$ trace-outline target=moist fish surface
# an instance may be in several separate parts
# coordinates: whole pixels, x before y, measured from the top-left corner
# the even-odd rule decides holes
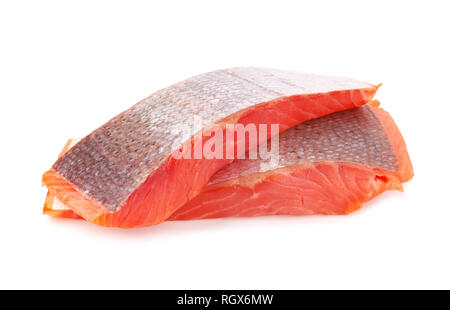
[[[336,113],[303,123],[282,133],[279,138],[279,156],[276,164],[271,164],[269,159],[238,159],[215,174],[201,193],[172,214],[168,220],[183,220],[237,216],[256,216],[280,214],[296,215],[315,214],[347,214],[360,208],[362,204],[388,189],[402,189],[402,183],[412,179],[413,170],[403,138],[389,114],[374,103],[357,108]],[[59,217],[80,218],[49,193],[44,208],[44,213]],[[75,142],[69,141],[62,152],[64,152]]]
[[[278,163],[270,168],[269,159],[243,160],[238,159],[215,174],[201,193],[175,212],[169,219],[174,220],[185,220],[206,218],[255,216],[283,214],[290,215],[325,214],[348,214],[360,208],[362,204],[389,189],[402,190],[402,183],[412,179],[413,169],[402,135],[387,112],[371,104],[361,107],[336,113],[306,122],[286,131],[280,135]]]
[[[77,214],[89,221],[101,225],[127,228],[157,224],[165,220],[179,208],[198,194],[208,182],[212,175],[232,161],[232,159],[175,159],[172,150],[190,148],[200,136],[205,144],[209,139],[200,132],[187,139],[176,129],[182,124],[188,122],[195,116],[200,118],[207,124],[224,128],[226,124],[279,124],[281,132],[302,122],[336,112],[360,106],[371,100],[377,90],[375,86],[350,79],[314,75],[282,70],[255,68],[231,68],[198,75],[159,91],[115,117],[80,141],[59,159],[43,176],[43,182],[51,194]]]

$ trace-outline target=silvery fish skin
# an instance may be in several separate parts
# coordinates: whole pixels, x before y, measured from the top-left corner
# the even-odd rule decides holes
[[[229,116],[261,103],[292,95],[302,95],[336,91],[373,88],[373,85],[346,78],[330,77],[281,70],[260,68],[231,68],[202,74],[188,79],[161,90],[140,102],[111,120],[80,141],[52,166],[55,171],[91,199],[100,203],[111,213],[118,211],[128,198],[170,155],[174,145],[183,146],[182,134],[177,129],[181,123],[189,122],[193,116],[199,117],[206,123],[214,124]]]
[[[370,167],[388,170],[394,172],[398,170],[398,164],[395,152],[382,125],[367,105],[349,110],[338,112],[302,123],[280,134],[279,139],[279,149],[277,161],[272,165],[269,158],[259,158],[255,160],[245,159],[237,159],[216,173],[212,178],[209,185],[253,174],[281,168],[308,163],[331,161],[332,162],[355,163]]]

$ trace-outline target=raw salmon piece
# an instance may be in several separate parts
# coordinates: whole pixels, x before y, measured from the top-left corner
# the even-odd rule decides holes
[[[234,216],[252,216],[278,214],[300,215],[305,214],[347,214],[360,208],[363,202],[367,201],[388,189],[402,189],[401,183],[411,180],[413,171],[403,138],[391,117],[375,103],[363,107],[337,113],[304,123],[286,131],[280,135],[279,142],[280,158],[276,166],[267,171],[267,160],[237,160],[214,175],[205,189],[196,197],[174,213],[169,220],[182,220]],[[78,218],[76,214],[64,207],[49,193],[44,213],[54,216]]]
[[[78,219],[82,219],[82,217],[78,215],[73,211],[56,198],[50,191],[48,191],[46,197],[43,210],[43,213],[55,217],[60,217]],[[81,140],[77,139],[69,139],[66,143],[63,149],[58,156],[59,159],[63,155],[72,147]]]
[[[360,208],[363,203],[389,189],[402,190],[402,183],[411,179],[413,175],[413,168],[402,136],[389,114],[375,105],[368,104],[362,107],[336,113],[306,122],[284,132],[279,139],[279,161],[276,167],[266,171],[267,163],[263,160],[237,160],[214,175],[207,187],[197,196],[175,212],[169,220],[183,220],[208,218],[256,216],[281,214],[294,215],[319,214],[347,214]]]
[[[224,128],[226,124],[279,124],[282,131],[302,122],[335,112],[360,106],[371,100],[376,91],[376,86],[349,79],[320,76],[272,69],[250,68],[230,68],[196,76],[157,92],[111,120],[80,141],[56,162],[43,176],[43,183],[56,198],[86,220],[101,225],[127,228],[153,225],[164,221],[176,210],[198,194],[213,174],[231,162],[231,159],[174,159],[172,149],[190,149],[202,136],[202,131],[185,140],[178,130],[180,124],[189,122],[194,115],[202,118],[205,123]],[[203,136],[203,144],[212,137]]]

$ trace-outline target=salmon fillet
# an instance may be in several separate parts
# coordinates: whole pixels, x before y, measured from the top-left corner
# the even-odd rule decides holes
[[[401,133],[388,113],[378,107],[378,101],[361,107],[336,113],[303,123],[282,133],[279,138],[279,157],[276,166],[271,166],[267,159],[238,159],[215,174],[201,193],[172,214],[168,220],[182,220],[225,217],[257,216],[281,214],[295,215],[318,214],[347,214],[360,208],[363,203],[389,189],[401,190],[403,182],[410,180],[413,175],[413,168]],[[81,218],[48,193],[44,209],[44,213],[54,216],[76,218]],[[63,149],[63,153],[75,142],[70,140]]]
[[[187,202],[199,194],[214,173],[233,161],[233,159],[174,159],[174,150],[193,149],[198,140],[205,145],[211,137],[200,131],[186,139],[176,128],[194,115],[200,117],[207,125],[203,129],[214,126],[224,129],[227,124],[278,124],[281,132],[302,122],[336,112],[360,106],[372,99],[376,91],[376,86],[345,78],[327,77],[281,70],[254,68],[232,68],[207,73],[191,78],[159,91],[115,117],[80,141],[56,161],[52,168],[43,175],[43,183],[48,189],[52,196],[83,218],[98,225],[128,228],[139,226],[148,226],[161,223]],[[223,142],[225,150],[232,142],[227,140]]]
[[[412,165],[403,139],[394,122],[387,112],[373,105],[365,106],[337,113],[303,123],[281,134],[279,145],[279,163],[268,171],[266,160],[237,160],[215,174],[208,185],[201,193],[175,212],[169,219],[174,220],[184,220],[208,218],[256,216],[284,214],[290,215],[325,214],[347,214],[360,208],[362,204],[389,189],[401,190],[403,182],[410,180],[413,175]]]

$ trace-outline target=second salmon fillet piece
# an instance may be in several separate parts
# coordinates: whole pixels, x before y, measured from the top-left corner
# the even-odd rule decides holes
[[[42,177],[51,194],[81,217],[98,225],[128,228],[139,226],[148,226],[161,223],[200,192],[214,173],[233,161],[232,159],[175,159],[172,149],[189,149],[201,137],[205,143],[211,138],[200,132],[186,139],[176,130],[180,124],[187,122],[194,116],[199,117],[206,123],[223,129],[228,124],[278,124],[281,132],[302,122],[336,112],[360,106],[371,100],[376,92],[376,86],[345,78],[327,77],[281,70],[254,68],[233,68],[206,73],[191,78],[157,92],[111,120],[80,141],[57,161]]]
[[[376,103],[311,120],[286,131],[279,138],[279,161],[273,166],[265,159],[238,159],[215,174],[206,188],[197,196],[173,214],[169,220],[184,220],[225,217],[239,217],[269,215],[348,214],[360,208],[362,204],[389,189],[402,190],[402,184],[412,178],[413,170],[403,137],[389,114],[378,107]]]

